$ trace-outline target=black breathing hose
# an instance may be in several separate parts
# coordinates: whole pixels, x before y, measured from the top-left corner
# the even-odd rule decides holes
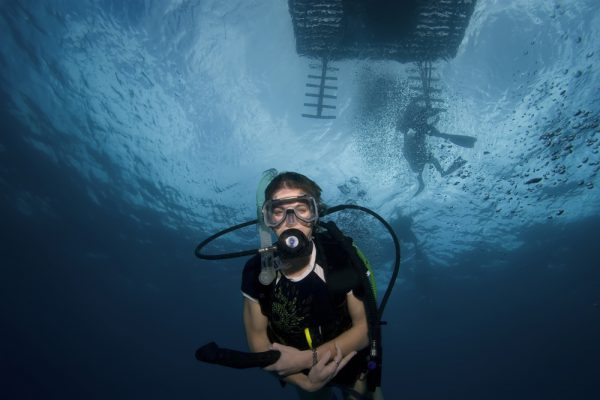
[[[207,260],[217,260],[235,258],[253,255],[257,253],[257,249],[246,250],[244,251],[212,255],[206,254],[201,253],[202,248],[206,246],[207,244],[224,235],[233,231],[258,223],[257,219],[249,221],[231,227],[223,230],[209,237],[197,245],[195,252],[196,257]]]

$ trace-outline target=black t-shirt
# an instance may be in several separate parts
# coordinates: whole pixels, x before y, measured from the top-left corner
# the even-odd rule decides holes
[[[308,327],[311,340],[317,345],[336,336],[344,330],[349,328],[349,321],[346,306],[341,311],[333,303],[327,286],[324,268],[316,262],[316,246],[314,246],[312,255],[309,264],[313,266],[301,276],[291,279],[279,270],[276,280],[268,289],[260,287],[257,278],[260,271],[260,257],[256,257],[248,261],[244,269],[242,281],[242,291],[245,296],[254,301],[258,301],[262,291],[268,290],[271,299],[270,310],[262,310],[269,317],[269,334],[272,340],[301,349],[309,348],[305,331]]]

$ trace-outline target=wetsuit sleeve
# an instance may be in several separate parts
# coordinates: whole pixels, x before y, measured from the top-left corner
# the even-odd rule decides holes
[[[252,299],[256,301],[259,297],[259,293],[257,289],[258,277],[260,273],[261,264],[259,255],[256,255],[247,261],[243,270],[241,286],[241,290],[243,294]]]

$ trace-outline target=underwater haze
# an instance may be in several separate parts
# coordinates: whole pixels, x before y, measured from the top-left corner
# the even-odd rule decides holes
[[[413,96],[414,64],[386,60],[348,59],[333,61],[338,79],[335,120],[303,118],[307,77],[315,60],[297,55],[288,2],[281,0],[1,0],[0,9],[0,397],[4,399],[253,399],[294,398],[295,392],[261,370],[238,370],[196,362],[193,352],[212,339],[224,347],[247,350],[242,321],[241,272],[245,258],[208,262],[194,257],[195,245],[217,231],[256,218],[256,187],[264,170],[299,171],[321,185],[327,205],[356,204],[372,209],[389,221],[402,241],[402,266],[383,319],[383,394],[390,399],[600,399],[600,182],[600,3],[596,0],[479,0],[455,57],[433,62],[432,73],[443,109],[434,124],[441,132],[477,138],[471,149],[433,136],[427,146],[445,170],[461,159],[460,168],[443,176],[429,164],[421,171],[425,189],[419,191],[418,174],[411,169],[397,122]],[[354,210],[332,216],[366,253],[375,267],[380,297],[390,277],[394,255],[390,237],[375,220]],[[260,246],[254,226],[224,236],[206,248],[211,254],[238,251]]]

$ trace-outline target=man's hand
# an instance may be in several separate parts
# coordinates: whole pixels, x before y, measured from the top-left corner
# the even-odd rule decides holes
[[[302,370],[310,368],[312,361],[312,355],[310,351],[301,351],[293,347],[287,346],[277,343],[273,343],[270,350],[278,350],[281,354],[277,362],[264,368],[267,371],[275,372],[281,376],[285,376],[302,371]]]
[[[343,357],[341,350],[336,343],[336,355],[332,359],[330,351],[327,351],[321,358],[316,365],[313,366],[309,372],[308,379],[309,384],[304,389],[308,391],[315,391],[320,389],[336,376],[339,371],[345,366],[356,353],[356,350]]]

